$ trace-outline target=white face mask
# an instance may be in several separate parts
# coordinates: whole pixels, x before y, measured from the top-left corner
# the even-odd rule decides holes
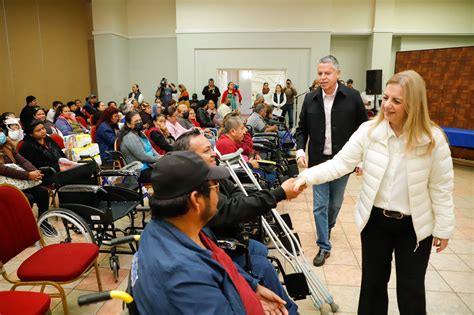
[[[8,136],[11,140],[16,141],[18,141],[23,140],[24,136],[23,130],[21,129],[17,129],[19,130],[9,130],[8,132]]]

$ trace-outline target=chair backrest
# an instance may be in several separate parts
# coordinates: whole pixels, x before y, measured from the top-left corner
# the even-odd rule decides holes
[[[91,126],[90,132],[91,138],[93,143],[96,143],[96,138],[97,126],[95,125],[96,126]]]
[[[22,191],[11,185],[1,184],[0,188],[0,260],[4,264],[27,248],[31,246],[40,239],[38,227],[28,200]]]
[[[54,142],[56,142],[60,148],[60,149],[64,149],[65,147],[63,138],[57,134],[51,134],[50,137]]]
[[[17,152],[19,153],[24,142],[23,140],[22,140],[18,142],[16,148],[16,152]]]
[[[53,180],[56,185],[60,187],[67,185],[73,184],[94,185],[98,185],[97,172],[97,165],[95,161],[91,160],[69,169],[55,174],[54,180]]]
[[[76,118],[77,122],[78,122],[85,128],[87,128],[87,123],[84,118],[80,116],[76,116]]]

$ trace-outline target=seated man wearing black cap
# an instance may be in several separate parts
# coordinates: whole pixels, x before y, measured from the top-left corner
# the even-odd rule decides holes
[[[217,207],[217,213],[208,225],[219,239],[232,238],[244,242],[243,234],[244,230],[242,224],[267,213],[279,202],[286,199],[290,200],[297,197],[300,193],[294,191],[294,179],[290,179],[284,182],[280,187],[271,190],[265,189],[254,193],[246,197],[234,183],[228,179],[222,179],[218,181],[220,185],[219,196],[219,201]],[[250,256],[251,268],[252,274],[260,279],[264,285],[280,296],[287,302],[286,306],[290,314],[298,314],[297,310],[297,306],[287,295],[280,282],[272,264],[267,260],[268,252],[267,248],[264,244],[250,239],[248,246]],[[175,150],[179,151],[184,150],[190,150],[200,155],[206,162],[211,167],[216,165],[216,155],[211,146],[210,142],[197,131],[193,130],[183,134],[177,140],[174,145]],[[242,267],[246,266],[246,261],[244,255],[237,253],[235,255],[231,255],[233,260]]]
[[[262,314],[266,313],[277,314],[287,314],[284,301],[234,264],[228,255],[216,245],[211,234],[202,229],[217,212],[219,180],[229,176],[228,170],[223,167],[209,167],[198,154],[188,151],[167,153],[156,164],[152,174],[152,181],[154,193],[150,201],[153,219],[149,222],[141,236],[139,249],[135,257],[132,275],[132,291],[140,314]]]
[[[23,127],[25,127],[30,124],[31,121],[34,120],[34,113],[36,112],[37,108],[39,108],[37,100],[35,96],[30,95],[26,97],[26,104],[23,108],[20,114],[20,120]]]

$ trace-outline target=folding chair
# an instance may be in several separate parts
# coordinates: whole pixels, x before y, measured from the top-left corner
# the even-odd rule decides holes
[[[26,291],[2,291],[0,294],[0,314],[5,315],[15,315],[19,314],[28,315],[42,315],[49,314],[50,302],[50,298],[47,294],[43,293]]]
[[[45,243],[40,233],[31,208],[25,194],[12,185],[0,185],[0,241],[0,272],[5,280],[13,285],[11,289],[13,291],[20,286],[41,286],[42,293],[47,285],[55,287],[59,293],[48,294],[52,297],[61,297],[64,314],[69,314],[65,291],[61,285],[75,281],[93,266],[95,270],[99,292],[102,288],[97,260],[99,248],[96,244],[88,243],[64,243],[45,246]],[[3,265],[27,248],[37,243],[39,241],[40,249],[22,262],[17,271],[18,280],[9,277]]]

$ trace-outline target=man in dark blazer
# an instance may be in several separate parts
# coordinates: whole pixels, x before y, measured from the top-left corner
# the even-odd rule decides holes
[[[299,124],[296,131],[297,149],[297,159],[299,167],[308,167],[305,150],[309,138],[308,153],[310,167],[332,159],[340,150],[362,123],[368,119],[363,102],[358,91],[354,89],[350,89],[338,82],[341,72],[337,59],[331,54],[319,60],[317,71],[320,87],[316,90],[306,95],[300,114]],[[317,244],[320,249],[313,261],[314,266],[322,266],[330,254],[331,249],[330,236],[331,229],[335,226],[336,220],[343,201],[344,193],[349,174],[329,183],[313,186],[313,210],[317,232]]]

